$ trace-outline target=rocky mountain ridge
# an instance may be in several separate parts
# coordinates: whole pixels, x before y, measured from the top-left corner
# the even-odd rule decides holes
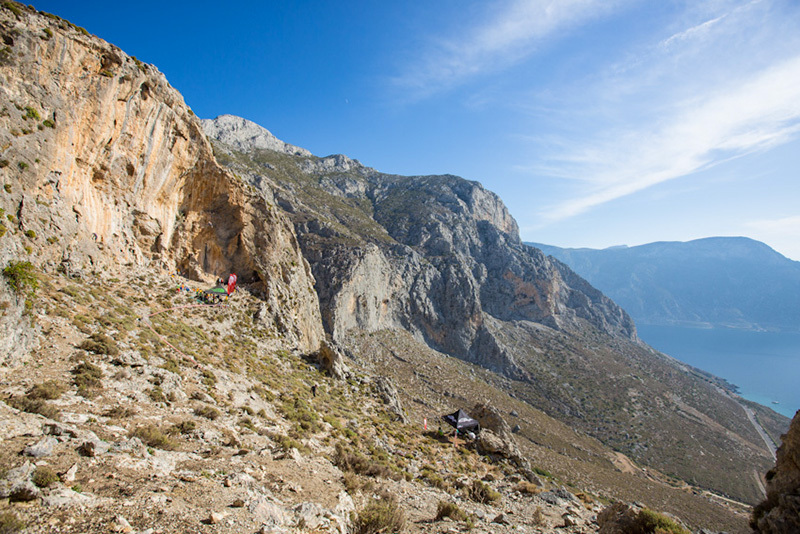
[[[292,172],[305,175],[295,182],[273,181],[278,203],[295,222],[299,237],[314,272],[327,331],[339,341],[353,328],[372,330],[384,328],[408,328],[434,348],[516,377],[524,375],[509,347],[503,347],[491,330],[492,318],[505,321],[530,320],[558,329],[572,327],[585,320],[609,334],[635,338],[635,326],[621,309],[558,262],[549,262],[542,254],[521,244],[517,225],[500,199],[477,183],[452,176],[427,176],[407,177],[382,174],[342,155],[319,158],[305,158],[297,162],[263,162],[263,168],[231,167],[255,185],[283,165],[294,165]],[[229,117],[202,121],[206,132],[212,139]],[[241,146],[245,138],[235,139],[231,146],[222,138],[215,138],[221,148]],[[249,133],[260,127],[250,123]],[[321,210],[329,213],[312,217]],[[261,150],[249,152],[266,156]]]

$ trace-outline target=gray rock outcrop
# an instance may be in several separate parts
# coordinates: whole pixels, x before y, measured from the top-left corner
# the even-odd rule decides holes
[[[786,534],[800,532],[800,410],[793,417],[789,432],[782,437],[782,444],[777,453],[777,459],[775,467],[767,473],[767,499],[754,509],[751,525],[755,532],[766,534]]]
[[[293,155],[310,156],[311,154],[308,150],[283,142],[266,129],[247,119],[226,114],[213,119],[200,120],[207,137],[217,139],[241,151],[247,151],[257,149],[266,149]]]

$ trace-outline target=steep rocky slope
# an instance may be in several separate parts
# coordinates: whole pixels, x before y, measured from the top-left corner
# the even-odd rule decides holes
[[[775,466],[767,475],[767,499],[754,510],[751,524],[756,532],[774,534],[794,532],[800,532],[800,411],[793,418],[789,432],[782,437],[782,444],[777,453],[777,461]]]
[[[620,308],[561,263],[520,242],[516,224],[498,197],[477,184],[454,176],[397,176],[380,173],[344,156],[312,157],[259,149],[237,150],[219,139],[214,143],[217,159],[253,185],[268,184],[275,192],[277,203],[294,222],[305,255],[314,273],[326,330],[342,346],[365,331],[405,330],[429,347],[499,373],[506,381],[504,386],[520,398],[641,462],[684,480],[754,504],[764,495],[760,475],[771,463],[770,454],[737,401],[721,388],[725,385],[638,343],[632,321]],[[224,117],[203,123],[209,135],[221,130],[217,123],[233,119]]]
[[[500,199],[477,183],[452,176],[405,177],[382,174],[344,156],[295,158],[246,144],[258,126],[251,122],[238,142],[226,126],[237,119],[225,116],[203,123],[207,133],[219,142],[218,156],[254,185],[270,183],[275,189],[278,203],[294,221],[305,253],[313,268],[327,332],[340,341],[353,329],[401,328],[410,330],[434,348],[514,377],[525,375],[510,348],[501,344],[493,331],[493,318],[503,321],[531,321],[558,329],[575,329],[586,323],[608,334],[635,339],[635,327],[624,311],[561,264],[520,243],[517,226]],[[245,153],[235,148],[249,146]]]
[[[62,20],[20,7],[0,11],[0,30],[4,44],[0,64],[0,142],[3,178],[7,188],[0,202],[4,212],[4,231],[11,230],[0,245],[0,261],[25,255],[26,248],[36,249],[36,256],[48,272],[60,269],[73,273],[112,272],[126,265],[148,265],[180,270],[196,278],[238,272],[243,282],[257,284],[268,297],[267,306],[274,319],[289,328],[302,346],[313,351],[322,342],[318,305],[312,289],[313,281],[289,222],[274,209],[268,188],[254,192],[217,165],[197,119],[160,72]]]

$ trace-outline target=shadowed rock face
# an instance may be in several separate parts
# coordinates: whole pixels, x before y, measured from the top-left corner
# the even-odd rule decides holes
[[[25,246],[37,247],[37,260],[46,271],[64,270],[76,275],[136,267],[180,270],[200,281],[237,271],[242,282],[266,294],[270,313],[305,350],[317,350],[323,335],[311,272],[302,255],[291,223],[275,208],[268,188],[256,193],[217,164],[199,121],[157,68],[142,63],[113,46],[60,21],[23,8],[18,16],[6,9],[0,10],[0,30],[9,49],[0,62],[0,125],[0,141],[4,159],[15,162],[3,170],[11,191],[0,198],[5,213],[14,214],[18,231],[4,237],[0,246],[0,262],[18,257]],[[43,38],[42,27],[51,32]]]
[[[777,453],[777,459],[775,467],[767,473],[767,499],[755,508],[751,525],[756,532],[767,534],[786,534],[800,532],[800,411],[793,419],[788,433],[782,437],[782,444]]]
[[[405,177],[380,173],[344,156],[288,158],[250,147],[244,155],[238,147],[248,147],[248,138],[267,136],[249,130],[240,136],[224,129],[230,116],[202,122],[206,133],[217,138],[218,155],[255,185],[266,184],[275,189],[276,201],[294,221],[303,249],[313,269],[326,331],[339,342],[354,329],[369,331],[398,328],[411,331],[431,347],[516,379],[528,376],[510,350],[494,334],[498,324],[516,321],[530,321],[560,330],[579,328],[587,324],[611,335],[635,339],[635,327],[625,312],[563,265],[520,243],[517,224],[498,196],[478,184],[450,175]]]

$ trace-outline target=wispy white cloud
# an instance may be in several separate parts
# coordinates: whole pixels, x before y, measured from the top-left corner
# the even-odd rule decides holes
[[[581,24],[613,9],[621,0],[511,0],[501,4],[496,2],[490,3],[484,18],[453,36],[439,36],[424,49],[420,57],[414,58],[393,81],[399,86],[414,92],[414,97],[421,98],[457,86],[474,77],[489,73],[495,73],[533,54],[544,41],[559,36],[563,31]]]
[[[785,53],[796,37],[781,35],[786,29],[770,25],[752,32],[753,26],[768,22],[777,24],[775,15],[757,2],[749,2],[659,40],[651,52],[646,66],[616,70],[608,85],[591,88],[586,92],[601,106],[607,106],[605,113],[618,120],[597,134],[570,137],[571,147],[550,158],[542,169],[557,170],[549,176],[573,178],[581,185],[573,196],[540,213],[542,223],[550,223],[577,215],[598,206],[673,179],[689,175],[751,153],[764,150],[797,138],[800,131],[800,55]],[[732,57],[740,50],[746,51],[739,62]]]
[[[763,219],[747,221],[743,224],[747,227],[757,231],[777,236],[794,237],[800,236],[800,215],[796,215],[773,219]]]

